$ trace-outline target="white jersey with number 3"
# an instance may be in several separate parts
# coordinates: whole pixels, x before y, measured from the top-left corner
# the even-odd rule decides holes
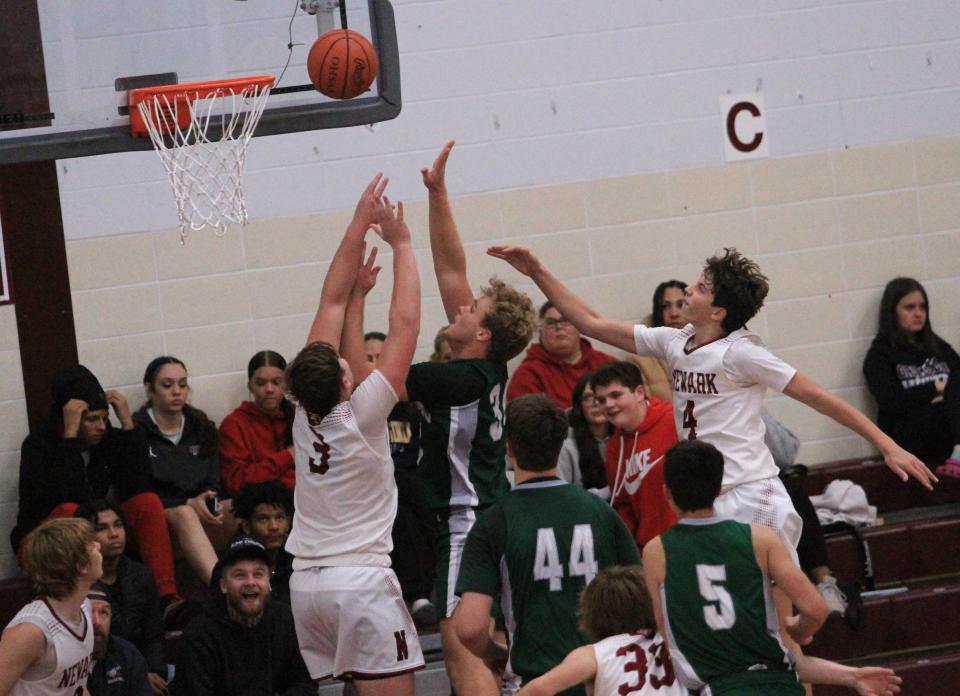
[[[694,328],[689,324],[682,329],[636,325],[634,331],[637,353],[666,359],[674,392],[674,413],[678,436],[688,439],[701,439],[717,447],[724,456],[723,485],[725,489],[741,484],[777,476],[778,470],[764,440],[765,428],[761,417],[762,401],[767,387],[782,393],[797,371],[769,352],[757,335],[745,329],[739,329],[720,339],[693,347]]]
[[[620,696],[625,693],[634,696],[685,696],[686,692],[676,679],[664,640],[656,633],[651,637],[643,633],[613,635],[593,645],[597,664],[597,671],[594,683],[593,696]]]
[[[85,599],[82,605],[82,620],[78,626],[72,626],[59,616],[45,599],[37,599],[23,607],[6,628],[29,622],[41,630],[46,640],[46,652],[40,662],[30,667],[15,684],[10,692],[11,696],[82,696],[92,667],[93,633],[90,603]]]
[[[389,554],[392,549],[391,531],[397,508],[397,494],[387,428],[387,417],[398,400],[395,391],[381,372],[374,370],[354,391],[349,401],[341,402],[318,423],[312,422],[303,408],[298,405],[293,426],[296,468],[295,511],[292,528],[285,549],[295,556],[294,569],[319,566],[390,566]]]

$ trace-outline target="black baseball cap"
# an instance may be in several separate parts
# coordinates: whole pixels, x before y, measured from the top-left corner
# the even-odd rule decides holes
[[[253,537],[241,535],[232,540],[223,552],[220,557],[218,566],[222,569],[232,565],[241,560],[261,560],[269,566],[270,561],[268,552],[265,546]]]

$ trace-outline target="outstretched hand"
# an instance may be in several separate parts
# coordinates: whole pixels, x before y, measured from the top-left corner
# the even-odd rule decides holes
[[[357,204],[353,219],[354,223],[363,228],[364,232],[377,222],[377,210],[382,201],[382,195],[390,179],[383,176],[382,172],[378,172],[364,190]]]
[[[853,686],[860,696],[894,696],[900,692],[899,685],[903,682],[892,670],[880,667],[864,667],[855,669]]]
[[[375,245],[371,250],[366,261],[361,263],[358,269],[355,285],[365,296],[375,287],[381,266],[374,266],[378,251],[378,249]]]
[[[421,168],[421,173],[425,187],[432,192],[445,192],[445,168],[451,151],[455,143],[454,139],[447,142],[434,162],[431,168]]]
[[[376,206],[376,225],[372,227],[384,241],[392,247],[403,242],[410,241],[411,234],[404,220],[404,210],[402,202],[398,202],[396,206],[392,205],[388,197],[383,196]]]
[[[884,456],[885,464],[905,483],[911,476],[928,490],[933,490],[933,483],[939,482],[937,478],[925,464],[916,457],[897,445],[892,451]]]
[[[487,251],[488,255],[508,262],[512,267],[525,276],[532,276],[540,267],[540,263],[536,256],[526,247],[500,245],[489,247]]]

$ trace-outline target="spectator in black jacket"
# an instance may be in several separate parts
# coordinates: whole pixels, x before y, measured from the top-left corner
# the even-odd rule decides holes
[[[126,556],[126,528],[122,512],[113,504],[105,500],[99,500],[79,506],[74,516],[86,519],[93,525],[103,559],[103,573],[97,586],[106,593],[112,606],[112,633],[133,644],[146,660],[150,685],[154,696],[163,696],[167,691],[167,668],[164,656],[164,631],[162,615],[153,576],[146,566]]]
[[[235,528],[230,501],[220,500],[218,430],[204,412],[187,404],[189,389],[186,369],[182,361],[172,356],[161,356],[150,362],[146,369],[143,380],[147,401],[132,417],[146,433],[149,470],[152,477],[152,488],[160,498],[165,509],[167,522],[187,561],[205,585],[210,583],[213,568],[217,560],[215,548],[218,541],[229,539]]]
[[[87,684],[87,689],[91,696],[151,696],[153,693],[147,679],[147,665],[143,657],[134,645],[115,634],[111,634],[112,616],[112,606],[104,588],[97,582],[86,595],[92,607],[94,642],[93,658],[95,663]]]
[[[912,278],[895,278],[888,283],[881,299],[878,332],[865,358],[863,370],[868,386],[878,403],[878,426],[904,448],[927,460],[947,460],[935,470],[938,475],[960,478],[960,357],[949,344],[932,331],[927,294],[922,285]]]
[[[185,630],[177,651],[176,671],[172,689],[176,696],[218,696],[225,693],[234,696],[314,696],[317,688],[311,679],[300,653],[290,607],[269,599],[270,585],[269,557],[266,547],[250,537],[237,537],[226,549],[218,566],[220,595],[207,604],[203,613],[192,620]]]
[[[144,431],[135,425],[125,398],[117,391],[104,392],[97,378],[84,366],[76,365],[61,370],[54,375],[51,386],[53,401],[49,415],[24,441],[21,452],[17,525],[11,533],[11,544],[18,556],[23,538],[45,519],[72,516],[78,505],[113,495],[130,521],[131,535],[144,561],[153,572],[159,594],[166,605],[177,600],[171,545],[162,503],[151,491],[146,459],[147,446]],[[122,427],[114,428],[109,422],[109,406],[113,410]]]

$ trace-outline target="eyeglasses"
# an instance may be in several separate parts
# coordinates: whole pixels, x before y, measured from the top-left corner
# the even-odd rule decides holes
[[[571,326],[571,321],[564,318],[558,319],[553,318],[543,319],[542,326],[544,328],[551,329],[555,330],[562,327],[567,327]]]

